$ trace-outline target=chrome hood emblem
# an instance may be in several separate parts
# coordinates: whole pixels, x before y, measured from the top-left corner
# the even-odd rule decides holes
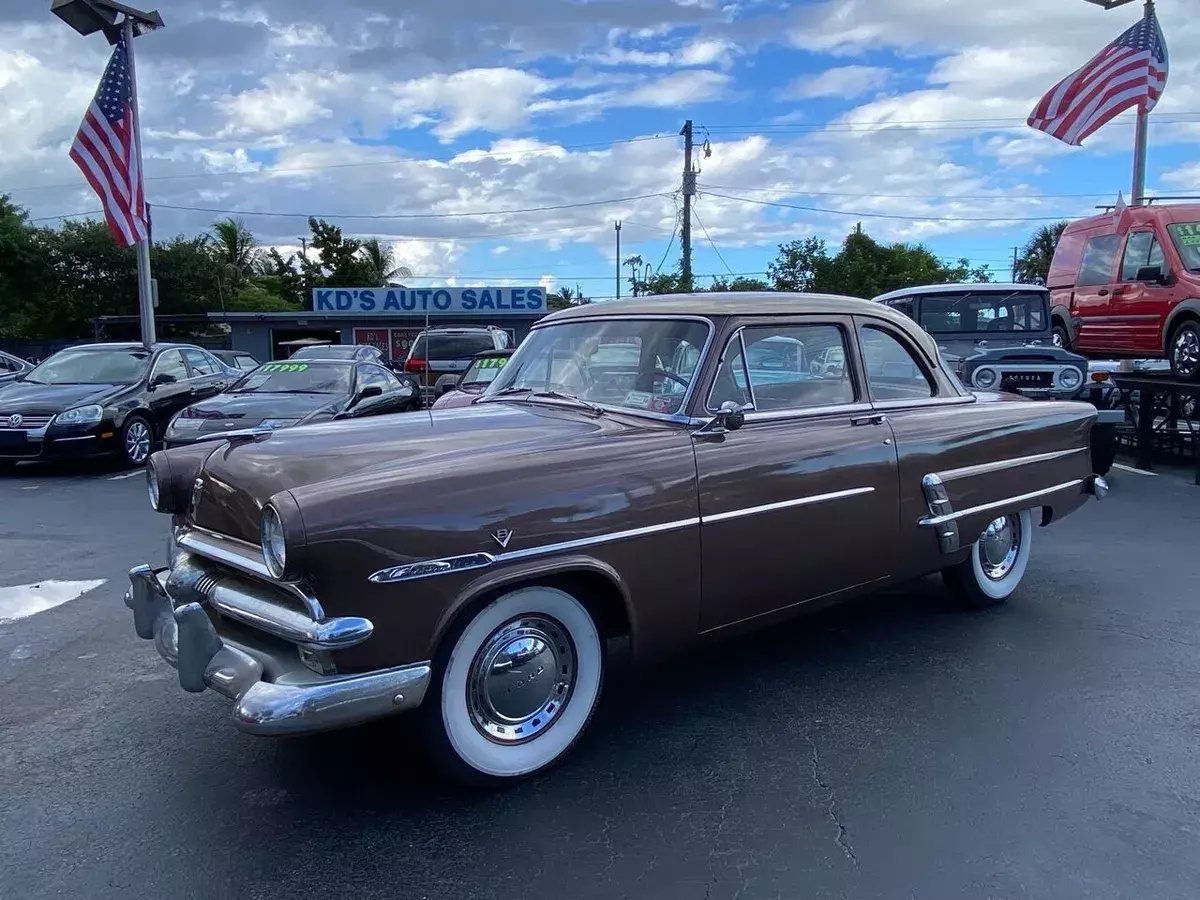
[[[14,414],[8,417],[7,422],[8,427],[12,428],[16,428],[20,426],[24,418],[19,414]]]
[[[500,529],[495,532],[493,532],[492,537],[499,545],[503,549],[507,547],[511,539],[513,532],[509,529]]]

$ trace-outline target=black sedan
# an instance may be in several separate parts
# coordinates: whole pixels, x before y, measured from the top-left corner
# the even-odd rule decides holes
[[[231,370],[205,350],[195,346],[176,344],[103,343],[66,348],[0,388],[0,467],[10,467],[23,460],[76,459],[113,456],[129,466],[143,465],[173,416],[192,402],[217,394],[236,381]]]
[[[7,353],[0,351],[0,384],[16,379],[20,375],[33,367],[31,363]]]
[[[291,360],[267,363],[242,378],[223,394],[189,406],[173,419],[166,432],[166,447],[172,447],[212,439],[219,439],[238,432],[269,430],[336,419],[405,411],[410,408],[414,390],[380,364],[350,360],[306,359],[299,361]]]

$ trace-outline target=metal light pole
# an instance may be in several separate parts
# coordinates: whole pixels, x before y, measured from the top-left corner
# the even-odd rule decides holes
[[[1148,140],[1148,121],[1149,113],[1145,112],[1139,107],[1136,120],[1132,186],[1132,206],[1144,205],[1145,200],[1145,189]],[[1086,0],[1088,2],[1101,7],[1106,10],[1111,10],[1136,1],[1134,0]],[[1154,0],[1144,0],[1144,18],[1149,19],[1155,15]]]
[[[132,132],[139,172],[143,173],[139,109],[133,38],[164,26],[163,20],[157,11],[146,12],[109,0],[53,0],[50,11],[84,37],[102,31],[111,46],[124,36],[132,89]],[[154,313],[154,290],[150,267],[150,235],[136,244],[141,331],[143,343],[148,346],[156,341]]]

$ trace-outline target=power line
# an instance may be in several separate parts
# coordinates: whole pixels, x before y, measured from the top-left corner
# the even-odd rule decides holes
[[[841,210],[792,204],[727,195],[705,190],[704,195],[718,198],[762,206],[853,217],[863,219],[867,218],[909,221],[956,222],[979,222],[983,223],[1012,222],[1061,221],[1063,216],[1022,217],[1018,216],[990,217],[918,216]]]
[[[675,226],[662,258],[658,266],[655,270],[656,274],[661,271],[662,267],[665,263],[673,245],[676,236],[678,232],[680,221],[680,216],[678,206],[678,202],[676,199],[676,211]]]
[[[1027,116],[996,116],[991,117],[911,120],[896,120],[888,124],[896,124],[916,126],[950,124],[954,125],[999,122],[1027,123]],[[815,127],[802,123],[757,122],[759,123],[706,124],[700,127],[713,131],[734,129],[777,128],[794,128]],[[1163,113],[1162,119],[1177,117],[1200,117],[1200,111],[1182,111],[1170,113]],[[865,125],[870,125],[876,123],[859,123]]]
[[[469,153],[482,152],[480,159],[538,155],[568,151],[601,148],[663,140],[676,138],[675,134],[655,134],[655,135],[569,145],[506,151],[465,151],[446,157],[424,157],[304,166],[233,170],[220,172],[200,172],[153,176],[145,176],[144,181],[164,181],[200,178],[221,178],[260,175],[267,176],[284,173],[318,171],[427,163],[450,163]],[[35,185],[6,189],[6,193],[12,193],[70,188],[84,189],[86,184],[77,182]]]
[[[901,194],[859,193],[828,191],[813,191],[797,186],[766,188],[707,184],[700,187],[713,188],[718,190],[739,191],[754,193],[771,193],[798,196],[902,199],[911,199],[963,201],[1016,200],[1069,199],[1084,199],[1109,198],[1111,193],[1049,194],[977,195]]]
[[[1026,125],[1026,118],[1013,118],[911,121],[894,120],[875,122],[838,122],[803,124],[764,123],[756,125],[726,126],[706,126],[712,133],[738,136],[769,134],[852,133],[869,134],[892,130],[910,130],[932,132],[975,132],[1000,131],[1021,128]],[[1163,116],[1152,119],[1153,125],[1191,124],[1195,122],[1195,118],[1179,118]],[[1179,113],[1172,116],[1198,116],[1200,113]]]
[[[734,274],[730,266],[721,253],[719,249],[711,237],[706,227],[699,217],[694,207],[693,209],[693,215],[713,250],[731,276]]]

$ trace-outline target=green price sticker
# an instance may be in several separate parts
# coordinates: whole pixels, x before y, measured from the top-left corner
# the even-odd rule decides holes
[[[275,363],[269,363],[261,367],[261,371],[266,372],[301,372],[305,371],[310,367],[305,363],[294,363],[279,362]]]
[[[1174,225],[1172,228],[1181,245],[1186,246],[1195,246],[1200,245],[1200,223],[1185,223]]]
[[[481,369],[499,369],[504,367],[507,361],[507,357],[497,357],[495,358],[484,358],[479,361],[478,366]]]

